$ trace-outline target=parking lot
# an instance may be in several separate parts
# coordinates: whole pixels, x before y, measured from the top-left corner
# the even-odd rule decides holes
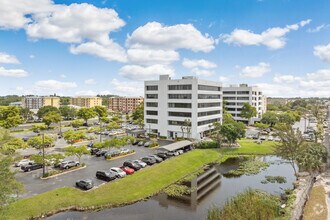
[[[25,187],[25,193],[20,196],[24,198],[29,197],[51,190],[62,187],[74,187],[77,180],[88,178],[92,179],[96,187],[104,183],[104,181],[96,179],[95,174],[97,170],[107,170],[113,167],[117,167],[122,166],[123,162],[127,160],[140,159],[141,157],[156,153],[157,149],[151,149],[143,147],[135,146],[128,146],[124,148],[132,149],[136,151],[136,153],[132,155],[117,159],[109,161],[104,159],[104,157],[97,157],[90,155],[83,156],[81,162],[85,163],[87,166],[86,168],[74,171],[64,174],[48,179],[44,180],[40,179],[42,173],[42,169],[37,170],[26,173],[21,171],[17,168],[18,172],[16,176],[18,181],[22,182]],[[168,141],[163,140],[159,142],[160,146],[166,145],[172,142]]]

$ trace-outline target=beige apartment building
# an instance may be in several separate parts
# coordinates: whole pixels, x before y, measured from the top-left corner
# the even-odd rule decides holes
[[[85,97],[81,96],[79,97],[75,97],[71,99],[71,104],[77,106],[81,107],[90,108],[97,106],[102,106],[102,98],[98,97]]]
[[[115,111],[126,112],[131,112],[135,110],[143,101],[144,100],[143,97],[110,97],[109,100],[108,106],[109,110]]]
[[[60,98],[55,96],[27,96],[23,98],[22,102],[22,106],[29,109],[38,109],[44,106],[52,106],[58,108],[60,107]]]

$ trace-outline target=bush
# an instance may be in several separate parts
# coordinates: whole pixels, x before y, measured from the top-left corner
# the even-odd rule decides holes
[[[153,133],[148,133],[147,135],[151,138],[157,138],[157,134]]]
[[[156,142],[151,143],[148,147],[151,148],[158,147],[160,145]]]
[[[159,139],[163,139],[164,140],[168,138],[165,136],[159,136]]]
[[[71,126],[75,128],[78,127],[83,126],[84,122],[83,120],[75,120],[71,122]]]
[[[215,141],[202,141],[198,143],[196,147],[196,148],[203,149],[215,148],[219,148],[219,146],[217,142]]]

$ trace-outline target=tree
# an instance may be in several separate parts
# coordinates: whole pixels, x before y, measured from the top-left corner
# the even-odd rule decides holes
[[[96,106],[95,105],[94,110],[98,118],[99,122],[101,122],[101,118],[104,117],[106,117],[108,115],[107,110],[104,106]]]
[[[78,131],[68,130],[63,133],[63,137],[67,142],[68,144],[72,145],[77,142],[77,141],[82,139],[86,139],[86,136],[84,132],[82,131]]]
[[[51,111],[44,114],[43,118],[43,122],[47,125],[48,129],[52,123],[59,123],[62,119],[62,117],[59,112]]]
[[[35,132],[39,132],[40,130],[44,130],[48,129],[48,126],[43,124],[34,124],[36,125],[32,125],[32,130]]]
[[[49,112],[59,112],[59,109],[53,106],[44,106],[40,108],[39,109],[37,113],[37,114],[39,118],[39,119],[44,117],[45,114]]]
[[[291,125],[287,124],[282,124],[277,126],[277,130],[276,135],[280,138],[280,142],[276,146],[275,150],[276,154],[284,159],[288,160],[293,169],[296,176],[297,176],[297,171],[295,165],[301,155],[301,153],[304,149],[304,140],[300,131],[298,130],[294,130]]]
[[[75,128],[83,126],[84,122],[83,120],[74,120],[71,122],[71,126]]]
[[[248,119],[248,124],[250,124],[250,120],[251,118],[256,116],[257,115],[257,111],[255,107],[252,106],[248,103],[244,103],[241,111],[241,117]]]
[[[304,149],[300,152],[300,156],[297,159],[298,166],[303,169],[309,172],[310,173],[317,172],[321,171],[322,164],[326,163],[327,157],[327,151],[324,145],[317,143],[305,143],[305,147],[302,148]]]
[[[22,123],[22,121],[20,117],[20,112],[18,107],[12,106],[0,106],[0,127],[8,128],[15,127],[21,123]]]
[[[267,111],[267,112],[263,114],[261,121],[262,123],[270,125],[270,127],[273,127],[277,122],[278,124],[278,117],[276,113],[272,111]]]
[[[60,105],[63,106],[70,105],[71,99],[71,97],[60,97]]]
[[[53,142],[54,142],[54,138],[51,137],[47,135],[44,135],[44,139],[41,134],[40,136],[37,136],[29,138],[27,142],[28,145],[34,148],[39,149],[42,147],[43,144],[43,142],[45,147],[51,147]]]
[[[230,146],[234,143],[235,143],[237,139],[243,138],[245,135],[245,125],[241,122],[233,122],[231,123],[227,123],[220,126],[220,135],[221,135],[228,141]]]
[[[254,126],[260,129],[265,129],[269,128],[270,125],[269,124],[259,123],[257,121],[257,124],[256,122]]]
[[[32,118],[32,116],[35,114],[31,111],[29,110],[31,109],[25,108],[19,108],[20,114],[20,116],[23,120],[25,122]]]
[[[67,106],[62,106],[60,107],[59,108],[60,114],[62,115],[65,120],[71,120],[75,118],[77,114],[77,110],[75,108]]]
[[[138,125],[142,130],[144,127],[144,120],[140,118],[136,120],[134,120],[134,124]]]
[[[76,156],[79,162],[79,165],[81,161],[81,157],[84,155],[90,154],[90,152],[87,148],[86,146],[81,146],[77,147],[71,146],[69,146],[65,148],[65,154],[68,156]]]
[[[0,185],[0,212],[7,205],[13,201],[13,199],[12,195],[17,195],[22,192],[23,192],[23,184],[20,183],[16,181],[15,174],[16,173],[12,172],[10,168],[12,163],[12,159],[10,157],[6,156],[7,157],[0,156],[0,180],[1,178]]]
[[[83,108],[79,109],[77,114],[79,118],[80,118],[84,119],[86,124],[87,124],[88,120],[89,119],[94,118],[96,116],[96,112],[91,108]]]
[[[144,103],[142,102],[132,113],[132,118],[134,121],[139,120],[144,120]]]
[[[36,163],[40,164],[44,164],[48,171],[48,167],[54,164],[56,164],[60,162],[62,158],[63,159],[66,157],[62,154],[58,153],[59,154],[51,154],[45,155],[45,157],[42,156],[44,155],[35,154],[30,157],[30,159],[34,161]]]
[[[24,149],[28,147],[27,143],[25,143],[22,139],[14,137],[11,138],[11,139],[2,144],[0,144],[0,151],[2,154],[9,155],[13,155],[17,149]]]
[[[116,122],[111,122],[106,126],[107,130],[118,129],[120,128],[120,124],[119,126]]]
[[[221,147],[222,140],[223,138],[221,132],[221,126],[222,126],[220,122],[214,122],[213,125],[213,131],[211,133],[211,137],[215,139],[216,139],[217,142],[219,147]]]
[[[108,147],[110,149],[112,147],[117,148],[121,148],[121,147],[126,145],[127,143],[127,139],[126,141],[122,139],[120,139],[116,137],[113,137],[115,138],[105,140],[103,143],[104,148],[105,147]]]

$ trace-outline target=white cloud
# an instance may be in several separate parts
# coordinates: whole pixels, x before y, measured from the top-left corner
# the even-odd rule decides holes
[[[95,85],[96,83],[95,79],[88,79],[83,82],[87,85]]]
[[[330,24],[324,24],[320,25],[314,28],[311,28],[307,29],[307,32],[312,33],[316,33],[324,29],[326,29],[330,27]]]
[[[201,59],[197,60],[184,58],[183,62],[182,63],[183,66],[190,69],[199,67],[207,69],[216,68],[217,66],[216,64],[210,61],[203,59]]]
[[[205,69],[194,68],[190,71],[198,76],[208,77],[213,75],[215,74],[214,71],[207,70]]]
[[[300,81],[301,79],[301,77],[299,77],[291,75],[276,75],[273,79],[274,82],[279,83],[288,83],[286,84],[292,83],[296,83]]]
[[[225,82],[229,81],[229,77],[221,76],[219,76],[219,81],[221,82]]]
[[[241,67],[237,66],[238,69],[240,69],[240,75],[244,77],[248,77],[253,78],[261,77],[266,73],[270,72],[271,70],[270,65],[267,63],[261,62],[254,66],[249,66]]]
[[[128,58],[130,62],[130,63],[134,64],[143,65],[164,64],[169,64],[180,59],[180,57],[179,53],[173,50],[164,50],[158,49],[160,50],[152,49],[128,49],[127,52]]]
[[[119,71],[121,75],[129,79],[136,80],[145,80],[156,79],[158,75],[169,74],[167,75],[173,76],[174,74],[174,69],[170,67],[169,66],[156,64],[156,65],[147,66],[147,67],[136,65],[126,65],[122,67]]]
[[[75,95],[80,96],[96,96],[97,94],[98,93],[92,90],[83,90],[81,91],[77,91],[75,94]]]
[[[302,27],[310,23],[312,21],[309,19],[295,24],[289,25],[283,28],[279,27],[270,28],[266,30],[259,34],[257,34],[250,30],[236,29],[229,34],[225,34],[220,36],[223,41],[228,44],[243,45],[247,46],[256,45],[256,46],[263,45],[273,50],[279,49],[284,47],[286,43],[285,35],[293,30],[297,30]]]
[[[144,92],[143,82],[129,81],[120,81],[117,79],[113,79],[110,83],[112,87],[113,90],[113,94],[128,96],[142,96]]]
[[[0,67],[0,76],[10,77],[14,77],[19,78],[28,76],[28,74],[25,70],[19,69],[7,69],[3,67]]]
[[[214,49],[214,39],[206,34],[204,35],[199,31],[191,24],[179,24],[171,26],[166,26],[161,24],[157,22],[150,22],[138,28],[130,35],[128,35],[127,42],[128,47],[136,49],[146,48],[160,50],[165,50],[186,49],[191,50],[195,52],[201,51],[205,52],[209,52]]]
[[[321,69],[317,71],[312,73],[307,73],[307,79],[309,80],[326,81],[330,80],[330,69]]]
[[[43,81],[37,81],[35,84],[36,88],[40,89],[49,90],[61,90],[72,89],[77,87],[77,84],[74,82],[63,82],[55,80],[45,80]]]
[[[330,62],[330,43],[327,45],[319,45],[314,47],[314,55],[319,57],[322,60],[328,62]]]
[[[7,54],[8,53],[1,53],[0,51],[0,63],[9,64],[18,64],[20,63],[18,59],[15,56]]]

